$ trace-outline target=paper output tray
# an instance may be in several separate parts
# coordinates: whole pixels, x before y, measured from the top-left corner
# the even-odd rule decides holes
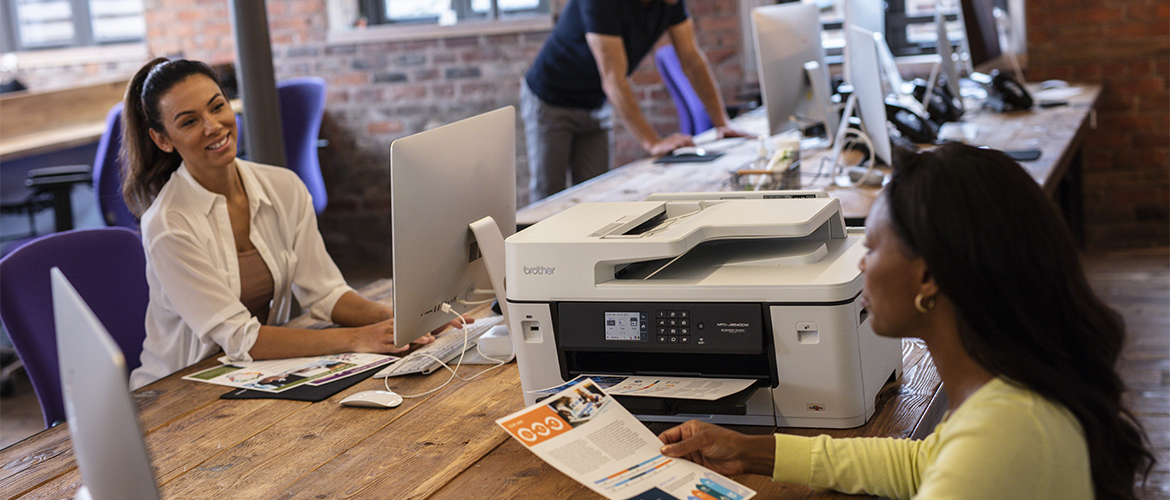
[[[741,415],[747,415],[747,402],[750,398],[761,385],[767,385],[762,381],[758,381],[742,391],[711,401],[691,399],[680,399],[614,395],[614,399],[635,415],[662,415],[695,414]]]

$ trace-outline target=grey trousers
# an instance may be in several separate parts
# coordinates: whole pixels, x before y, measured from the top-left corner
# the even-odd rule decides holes
[[[566,173],[570,174],[572,183],[577,184],[604,173],[609,170],[611,140],[613,125],[613,113],[611,105],[607,103],[596,109],[571,108],[550,105],[544,102],[529,89],[526,83],[522,81],[520,98],[521,116],[524,122],[530,178],[529,184],[530,192],[529,204],[566,189],[568,183]]]

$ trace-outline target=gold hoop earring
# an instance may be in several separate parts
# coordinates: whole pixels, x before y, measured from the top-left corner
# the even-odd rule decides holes
[[[936,301],[934,297],[927,298],[928,302],[924,305],[923,301],[925,297],[921,293],[916,296],[914,301],[916,309],[920,312],[924,314],[930,312],[936,304]]]

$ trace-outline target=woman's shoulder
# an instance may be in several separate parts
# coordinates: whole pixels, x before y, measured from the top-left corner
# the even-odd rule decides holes
[[[1063,405],[1050,400],[1026,387],[1003,378],[995,378],[969,397],[947,421],[955,431],[978,431],[1001,436],[1011,436],[1015,439],[1029,440],[1050,438],[1060,436],[1078,436],[1083,434],[1078,421]]]

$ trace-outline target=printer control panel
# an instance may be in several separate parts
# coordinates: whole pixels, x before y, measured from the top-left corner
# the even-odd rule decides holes
[[[755,354],[764,350],[765,313],[760,303],[575,303],[563,302],[556,305],[558,345],[564,349],[580,349],[614,351],[725,353]]]

